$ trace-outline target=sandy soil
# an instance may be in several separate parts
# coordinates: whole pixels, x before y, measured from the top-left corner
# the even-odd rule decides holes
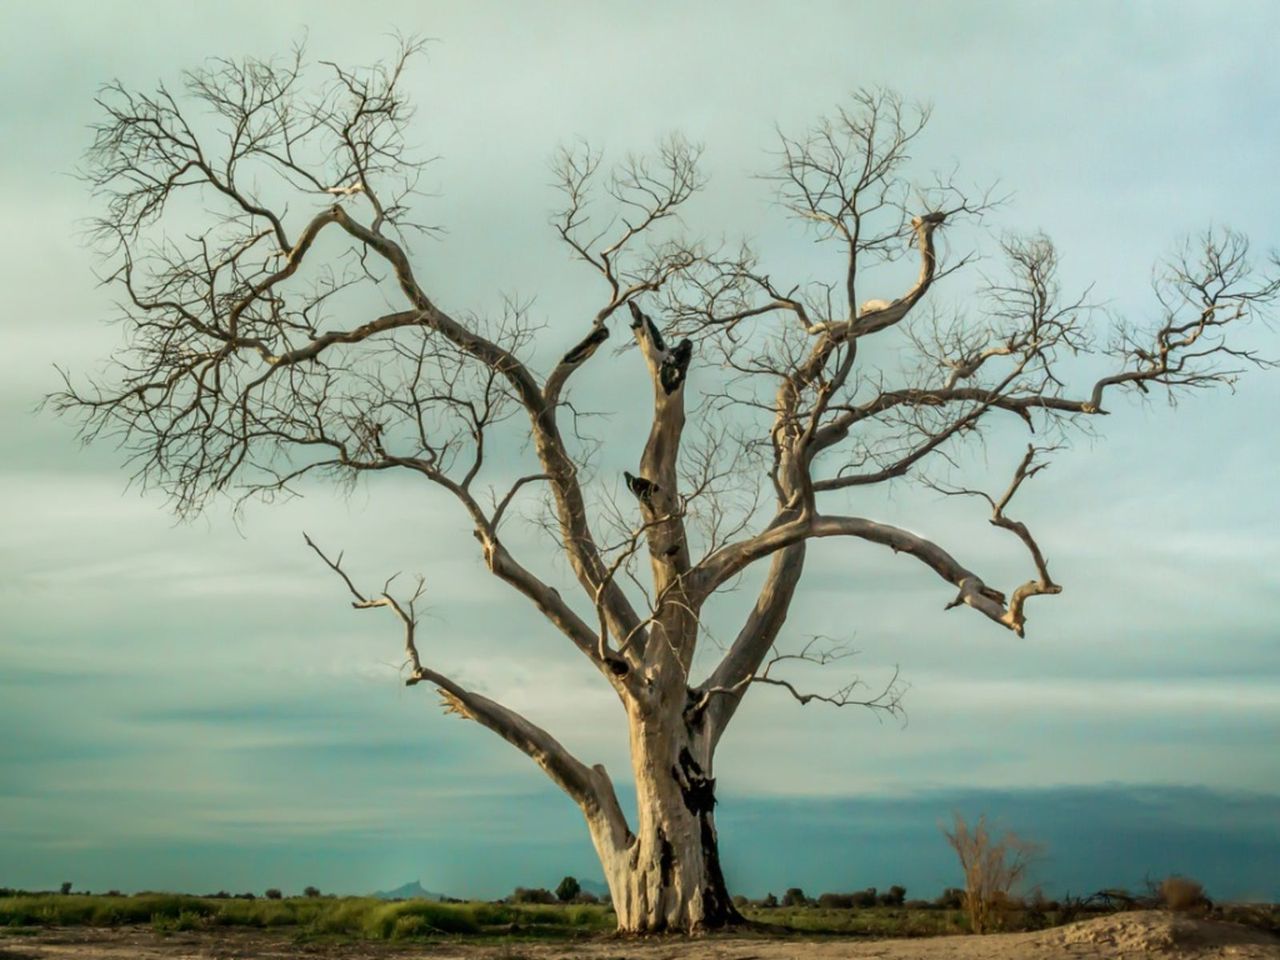
[[[28,935],[0,934],[0,960],[268,960],[309,957],[342,960],[554,960],[836,960],[867,958],[890,960],[1082,960],[1153,957],[1180,960],[1235,958],[1239,960],[1280,960],[1280,939],[1240,925],[1176,917],[1156,912],[1137,912],[1108,916],[1036,933],[898,940],[708,938],[696,940],[657,938],[646,940],[598,939],[576,943],[488,945],[471,944],[399,945],[378,943],[297,945],[291,939],[255,932],[227,932],[159,935],[145,928],[101,929],[67,928]]]

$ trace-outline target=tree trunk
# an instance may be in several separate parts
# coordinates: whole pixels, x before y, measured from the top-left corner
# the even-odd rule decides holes
[[[631,717],[632,753],[637,795],[638,822],[636,835],[625,834],[620,844],[616,834],[592,823],[592,833],[609,886],[620,932],[702,931],[744,922],[730,898],[720,865],[714,815],[715,794],[706,738],[688,729],[679,711],[663,712],[667,715],[654,718]]]

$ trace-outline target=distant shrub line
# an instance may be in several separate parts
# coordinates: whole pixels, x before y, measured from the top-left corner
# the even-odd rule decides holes
[[[308,886],[301,897],[286,898],[278,888],[269,888],[263,895],[219,893],[201,896],[146,892],[136,894],[72,892],[70,884],[62,884],[62,893],[22,891],[0,888],[0,927],[149,925],[161,932],[239,927],[252,928],[291,928],[301,935],[330,935],[387,940],[480,935],[561,937],[614,929],[613,909],[582,888],[576,879],[567,876],[555,890],[519,887],[507,898],[496,903],[416,900],[387,901],[369,897],[334,897]],[[757,900],[735,897],[735,902],[747,917],[786,930],[904,937],[973,932],[964,889],[949,888],[932,900],[906,899],[907,889],[896,884],[883,891],[872,888],[847,893],[827,892],[811,898],[799,887],[788,888],[780,899],[772,893]],[[1214,906],[1199,883],[1176,874],[1159,881],[1149,880],[1141,896],[1114,887],[1088,896],[1049,900],[1037,891],[1026,897],[1003,895],[994,901],[984,923],[987,929],[1032,930],[1067,923],[1104,912],[1140,908],[1212,915],[1280,933],[1280,906]]]
[[[28,926],[75,925],[112,926],[148,924],[161,931],[231,927],[268,928],[296,928],[309,934],[332,934],[378,939],[399,939],[444,935],[470,935],[488,932],[537,933],[540,928],[565,933],[613,928],[615,921],[606,907],[587,905],[541,907],[498,903],[443,903],[421,900],[391,902],[370,898],[307,897],[284,899],[267,898],[207,897],[151,893],[117,897],[76,894],[12,895],[14,891],[0,891],[0,926]]]

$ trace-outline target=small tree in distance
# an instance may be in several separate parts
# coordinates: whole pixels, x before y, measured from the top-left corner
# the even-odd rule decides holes
[[[877,902],[877,891],[875,887],[869,887],[864,890],[855,892],[851,895],[853,906],[860,908],[867,908],[874,907]]]
[[[786,889],[780,905],[784,907],[802,907],[808,905],[808,899],[801,888],[795,887]]]
[[[558,900],[563,903],[567,903],[575,899],[581,893],[581,887],[577,879],[571,876],[565,876],[555,890],[555,895]]]
[[[971,931],[977,935],[993,930],[993,922],[997,909],[1008,900],[1009,895],[1025,877],[1033,859],[1040,854],[1042,847],[1007,831],[995,836],[990,830],[983,814],[971,829],[960,813],[956,811],[952,830],[943,831],[950,845],[958,855],[965,878],[964,907],[969,916]]]
[[[283,895],[281,890],[277,888],[270,888],[265,891],[264,896],[270,900],[279,900],[283,898]]]
[[[621,802],[612,776],[520,712],[482,693],[417,636],[416,592],[361,588],[334,553],[306,540],[357,609],[388,611],[402,630],[406,683],[437,690],[447,710],[489,729],[541,767],[582,812],[623,931],[695,930],[741,923],[721,870],[716,823],[716,751],[745,697],[761,687],[811,703],[901,712],[897,673],[870,689],[854,677],[827,692],[802,689],[790,667],[839,659],[840,647],[782,648],[793,600],[808,574],[832,575],[840,555],[809,549],[817,541],[882,551],[896,574],[937,576],[945,601],[1022,637],[1032,602],[1061,592],[1038,542],[1011,504],[1075,424],[1098,419],[1127,391],[1180,393],[1231,383],[1242,368],[1263,362],[1235,331],[1271,308],[1280,280],[1252,265],[1245,236],[1210,230],[1161,267],[1147,317],[1103,332],[1088,298],[1060,290],[1057,250],[1045,235],[1005,236],[972,306],[936,300],[970,259],[993,205],[987,196],[911,163],[929,114],[888,91],[865,91],[807,129],[778,136],[770,180],[782,208],[830,251],[787,277],[746,243],[708,243],[685,234],[683,215],[703,185],[699,148],[677,136],[612,168],[587,147],[563,150],[552,164],[559,195],[553,234],[597,291],[585,313],[553,312],[545,327],[520,303],[484,312],[506,281],[496,260],[480,288],[447,304],[431,256],[415,261],[408,240],[425,229],[416,188],[428,155],[415,152],[403,75],[418,46],[410,42],[385,62],[361,69],[308,64],[302,50],[274,61],[217,59],[150,93],[108,84],[84,173],[102,202],[94,227],[123,310],[124,344],[102,378],[68,382],[53,405],[82,416],[82,437],[117,441],[144,486],[166,492],[179,513],[191,516],[225,493],[273,501],[321,478],[344,487],[398,475],[418,485],[426,512],[452,508],[468,527],[484,569],[582,658],[619,702],[628,728],[635,805]],[[878,499],[855,494],[924,479],[1006,533],[1027,571],[1001,588],[937,538],[849,510]],[[1049,439],[1013,452],[998,477],[947,487],[923,473],[983,446],[1000,420]],[[723,645],[709,635],[703,612],[714,601],[735,618]],[[732,613],[726,596],[758,570],[761,581]],[[585,414],[622,417],[603,434]],[[513,648],[537,631],[512,626]],[[724,237],[735,225],[711,223],[706,232]]]

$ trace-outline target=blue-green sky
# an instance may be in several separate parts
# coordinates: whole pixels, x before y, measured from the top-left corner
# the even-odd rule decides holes
[[[0,63],[0,279],[0,847],[0,885],[202,889],[286,886],[361,891],[418,878],[430,889],[489,896],[570,873],[597,876],[578,815],[526,759],[480,729],[441,716],[429,691],[397,683],[395,629],[353,612],[302,544],[301,530],[346,549],[354,570],[373,583],[396,569],[424,573],[429,584],[428,651],[442,667],[544,723],[585,759],[626,771],[624,719],[598,677],[485,572],[463,519],[438,495],[392,478],[342,497],[318,487],[285,506],[249,509],[237,527],[225,506],[178,526],[158,498],[131,493],[112,449],[77,447],[72,427],[32,408],[57,383],[52,363],[92,372],[115,341],[110,291],[99,288],[77,224],[93,210],[74,171],[103,80],[147,87],[211,56],[274,55],[306,33],[314,56],[364,64],[387,52],[392,30],[437,37],[408,79],[421,107],[412,136],[431,155],[426,218],[448,232],[417,248],[419,269],[439,302],[457,311],[494,309],[505,293],[535,297],[534,314],[566,345],[601,293],[552,240],[549,159],[557,145],[583,136],[616,156],[676,129],[705,144],[711,188],[690,207],[689,227],[713,236],[757,235],[779,274],[806,281],[830,267],[753,176],[768,167],[775,126],[797,131],[862,85],[886,85],[935,108],[919,161],[1012,193],[991,229],[1048,232],[1060,247],[1067,290],[1091,284],[1114,312],[1140,320],[1151,308],[1151,265],[1183,235],[1217,223],[1250,233],[1260,258],[1280,241],[1280,76],[1273,61],[1280,11],[1274,3],[426,3],[6,4]],[[860,713],[827,713],[757,690],[729,733],[717,760],[730,884],[752,895],[800,883],[812,891],[904,882],[924,895],[957,881],[936,826],[955,806],[1000,817],[1051,845],[1040,879],[1054,889],[1136,883],[1146,872],[1191,871],[1221,895],[1280,897],[1273,866],[1280,857],[1280,501],[1279,374],[1262,373],[1177,408],[1124,401],[1018,499],[1066,592],[1033,605],[1028,638],[1020,641],[967,610],[943,612],[952,591],[912,563],[857,546],[821,544],[789,630],[854,637],[858,671],[872,683],[899,666],[910,687],[906,728]],[[1020,582],[1026,561],[974,511],[907,484],[860,504],[878,517],[932,533],[999,584]],[[999,433],[976,464],[1006,478],[1023,440]],[[712,611],[727,633],[746,589]],[[1280,355],[1280,332],[1255,339]]]

